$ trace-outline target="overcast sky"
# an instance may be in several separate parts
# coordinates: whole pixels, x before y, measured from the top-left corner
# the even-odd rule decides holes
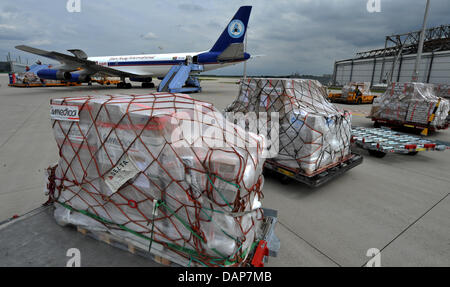
[[[1,0],[0,5],[0,60],[4,61],[7,53],[11,52],[13,56],[28,57],[29,61],[36,60],[35,56],[15,50],[16,45],[25,44],[45,49],[63,52],[68,49],[79,48],[91,56],[200,51],[210,49],[238,8],[243,5],[253,5],[249,23],[248,52],[255,55],[266,55],[249,61],[248,71],[250,75],[268,74],[279,75],[295,73],[319,75],[332,72],[334,61],[353,57],[356,52],[383,47],[386,35],[417,30],[421,27],[426,0],[381,0],[381,13],[369,13],[366,8],[368,0],[270,0],[248,1],[227,0],[177,1],[128,0],[124,1],[81,0],[81,13],[69,13],[66,9],[67,0]],[[450,0],[431,0],[428,27],[450,23]],[[241,74],[243,68],[241,64],[216,71],[217,74]]]

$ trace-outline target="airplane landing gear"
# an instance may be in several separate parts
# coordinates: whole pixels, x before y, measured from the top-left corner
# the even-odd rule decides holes
[[[141,84],[142,88],[154,88],[155,86],[156,85],[152,82],[144,82]]]
[[[117,84],[117,88],[122,89],[128,89],[132,88],[132,87],[131,83],[129,83],[121,82]]]

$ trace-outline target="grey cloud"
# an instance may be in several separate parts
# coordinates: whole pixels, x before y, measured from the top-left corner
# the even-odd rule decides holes
[[[12,35],[8,33],[3,33],[5,32],[0,31],[0,40],[14,40],[23,41],[27,39],[27,38],[24,37],[19,35]]]
[[[217,21],[213,20],[211,21],[209,21],[208,24],[209,27],[215,28],[219,30],[224,27],[224,23],[218,23]]]
[[[0,39],[8,39],[0,42],[0,51],[9,51],[21,55],[14,47],[18,44],[41,43],[43,48],[64,52],[68,48],[81,48],[90,55],[111,55],[141,53],[162,53],[160,47],[164,47],[164,52],[201,51],[211,47],[240,5],[253,5],[248,31],[248,51],[252,54],[263,54],[267,56],[250,60],[248,64],[249,74],[289,74],[296,71],[309,74],[331,73],[334,61],[353,57],[356,52],[383,47],[386,35],[411,31],[420,29],[425,4],[423,0],[381,0],[381,13],[367,13],[365,0],[282,0],[272,1],[268,0],[250,1],[232,0],[222,1],[165,1],[161,0],[147,1],[142,0],[114,1],[99,0],[95,1],[82,0],[82,13],[66,13],[64,0],[61,4],[51,0],[42,0],[38,2],[30,0],[16,0],[14,6],[0,3],[0,24],[14,25],[17,29],[15,33],[6,33],[0,29]],[[449,23],[450,6],[448,0],[432,0],[428,27]],[[242,73],[242,65],[238,65],[213,72],[219,74]]]
[[[178,7],[181,11],[197,12],[201,12],[205,10],[203,7],[196,4],[192,4],[182,3],[184,4],[179,4]]]
[[[148,40],[158,39],[156,38],[158,38],[155,33],[151,32],[148,32],[148,33],[141,35],[141,38]]]

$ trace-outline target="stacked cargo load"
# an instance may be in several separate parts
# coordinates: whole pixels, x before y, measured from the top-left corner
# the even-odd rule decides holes
[[[371,110],[370,117],[375,120],[386,120],[404,124],[410,123],[437,128],[444,128],[446,124],[446,119],[450,108],[448,100],[435,96],[434,85],[422,83],[411,82],[409,83],[392,83],[383,95],[375,99]]]
[[[326,99],[326,90],[317,80],[291,79],[249,78],[241,81],[239,97],[227,108],[227,112],[242,113],[246,115],[267,113],[267,122],[259,121],[258,132],[267,131],[267,138],[271,145],[268,149],[273,151],[272,147],[278,143],[277,153],[270,154],[272,160],[284,166],[301,171],[305,175],[311,176],[330,165],[343,161],[351,154],[350,146],[351,132],[351,115],[338,109]],[[273,125],[272,121],[273,112],[279,116],[273,120],[280,125]],[[280,129],[273,133],[274,128]]]
[[[436,84],[435,86],[435,90],[436,96],[448,99],[450,102],[450,85],[446,84]],[[446,120],[450,125],[450,111],[449,113]]]
[[[39,84],[41,83],[41,79],[33,72],[28,71],[28,72],[21,73],[17,73],[16,76],[16,83],[29,84]]]
[[[450,85],[448,84],[436,84],[435,87],[435,93],[437,97],[445,98],[450,99]]]
[[[49,65],[46,65],[34,64],[29,67],[27,65],[26,71],[18,73],[16,73],[16,83],[21,84],[42,84],[44,81],[39,78],[37,74],[39,70],[49,68]],[[48,81],[49,83],[53,81]]]
[[[264,138],[229,123],[211,104],[195,100],[186,95],[164,93],[135,96],[118,95],[110,96],[62,98],[51,100],[52,125],[60,156],[58,165],[51,170],[49,193],[56,206],[55,216],[58,223],[80,226],[89,230],[106,232],[132,242],[184,266],[240,266],[246,263],[250,250],[254,248],[263,214],[261,207],[263,178],[261,174],[264,161],[262,157]]]

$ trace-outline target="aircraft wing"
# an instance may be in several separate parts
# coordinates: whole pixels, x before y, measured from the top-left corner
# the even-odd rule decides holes
[[[103,66],[99,65],[95,62],[87,59],[87,55],[82,51],[77,49],[67,50],[75,55],[73,56],[53,51],[47,51],[32,47],[24,45],[20,45],[15,47],[17,49],[34,54],[49,58],[55,60],[59,62],[64,65],[60,69],[68,72],[76,70],[80,68],[85,69],[93,73],[100,73],[111,76],[126,77],[135,77],[152,76],[150,75],[140,75],[127,72],[123,72],[118,70]]]

